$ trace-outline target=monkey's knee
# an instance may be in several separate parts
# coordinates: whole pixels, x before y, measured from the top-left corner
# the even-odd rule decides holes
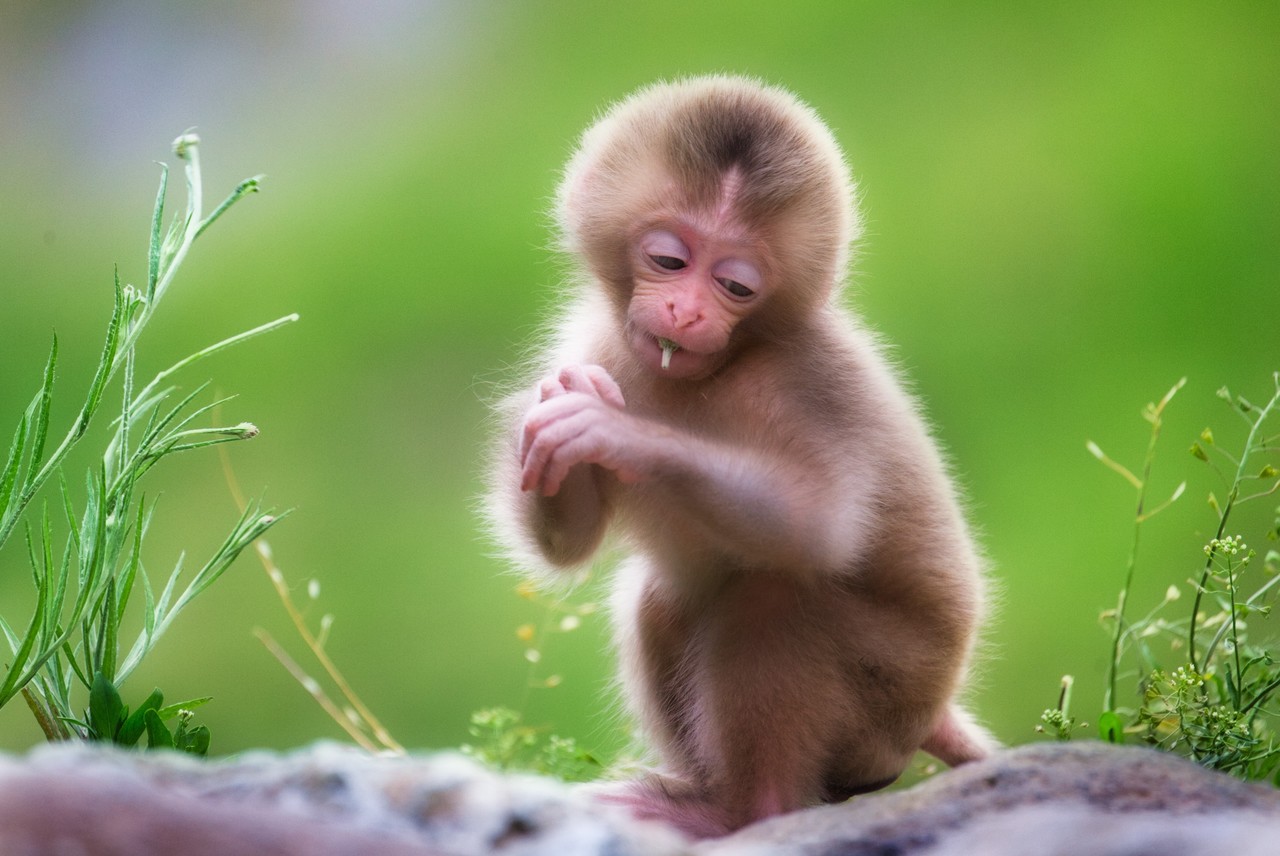
[[[920,748],[952,767],[987,758],[999,747],[998,742],[983,728],[975,722],[967,712],[955,705],[950,705]]]

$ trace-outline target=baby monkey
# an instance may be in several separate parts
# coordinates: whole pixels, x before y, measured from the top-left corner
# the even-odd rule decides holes
[[[509,420],[493,470],[492,516],[511,548],[531,563],[569,569],[588,562],[611,530],[631,552],[616,574],[612,604],[624,695],[660,760],[655,772],[602,793],[640,816],[664,819],[695,837],[722,835],[760,818],[886,786],[921,748],[950,765],[983,758],[995,744],[955,703],[983,615],[983,568],[942,460],[918,411],[871,334],[839,306],[839,294],[859,226],[852,182],[833,135],[811,109],[783,90],[738,77],[711,76],[648,87],[612,107],[583,137],[565,172],[556,203],[562,247],[578,261],[580,277],[530,390],[509,400]]]

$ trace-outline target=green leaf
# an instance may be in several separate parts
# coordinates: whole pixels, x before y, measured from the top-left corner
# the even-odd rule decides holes
[[[42,628],[45,612],[45,605],[48,594],[48,584],[38,587],[37,603],[33,611],[31,621],[20,645],[14,656],[4,683],[0,687],[0,707],[8,702],[33,675],[22,675]]]
[[[44,616],[45,629],[42,635],[41,649],[47,648],[51,632],[56,624],[61,612],[61,607],[65,594],[69,557],[69,552],[64,549],[62,562],[55,568],[53,554],[51,522],[46,502],[42,512],[42,559],[44,567],[44,579],[46,589],[53,574],[53,589],[46,601]]]
[[[64,641],[62,648],[63,655],[77,678],[84,686],[91,686],[91,682],[87,675],[87,668],[82,668],[73,649],[68,641]]]
[[[33,432],[33,443],[24,488],[31,489],[39,472],[47,437],[48,425],[58,348],[58,339],[54,335],[41,389],[37,396]],[[0,501],[0,509],[4,506]]]
[[[5,637],[11,651],[16,651],[20,644],[20,642],[16,634],[5,619],[0,614],[0,631]]]
[[[164,205],[169,169],[167,164],[161,163],[161,175],[154,209],[149,247],[147,298],[149,306],[154,300],[156,287],[158,281],[160,264]]]
[[[100,672],[96,672],[90,692],[89,723],[98,740],[109,741],[114,740],[120,726],[126,715],[126,710],[116,687]]]
[[[27,416],[25,412],[21,419],[10,448],[9,455],[5,468],[0,474],[0,520],[4,517],[10,501],[26,445],[29,425]]]
[[[162,720],[168,720],[179,714],[178,713],[183,710],[193,710],[211,701],[213,697],[201,697],[168,705],[156,711]]]
[[[148,712],[158,711],[163,701],[163,693],[157,688],[146,698],[136,711],[129,715],[121,726],[115,741],[120,745],[131,746],[135,745],[146,729],[146,717]]]
[[[1123,722],[1115,712],[1108,711],[1101,714],[1098,727],[1100,738],[1117,745],[1124,743],[1124,729]]]
[[[145,495],[138,505],[132,547],[127,561],[117,580],[116,610],[113,618],[117,624],[122,621],[131,595],[141,561],[140,557],[146,506]]]
[[[173,737],[155,710],[148,710],[144,716],[149,748],[174,748]]]
[[[120,341],[121,329],[126,312],[125,299],[117,268],[115,279],[115,296],[112,316],[110,320],[102,354],[86,399],[75,424],[74,437],[78,439],[84,434],[93,415],[99,406],[105,386],[114,368],[115,359]]]
[[[116,590],[109,580],[106,586],[105,599],[99,614],[101,623],[99,641],[101,647],[99,658],[101,672],[109,680],[115,680],[118,652],[118,635],[119,623],[116,617]]]
[[[217,206],[213,212],[200,223],[194,236],[199,237],[206,229],[228,209],[239,200],[250,193],[259,192],[263,176],[259,175],[244,180],[234,189],[224,201]]]
[[[182,741],[176,747],[188,753],[202,757],[207,756],[210,743],[211,735],[208,726],[200,725],[184,733]],[[175,738],[175,743],[179,742]]]

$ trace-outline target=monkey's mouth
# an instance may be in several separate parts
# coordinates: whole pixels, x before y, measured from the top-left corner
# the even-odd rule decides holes
[[[633,329],[633,344],[637,352],[643,354],[645,363],[660,376],[672,379],[688,379],[700,375],[705,367],[706,355],[691,349],[674,340],[637,327]]]

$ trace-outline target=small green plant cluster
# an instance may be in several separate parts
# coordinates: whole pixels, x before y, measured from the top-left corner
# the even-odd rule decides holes
[[[1271,612],[1280,573],[1280,551],[1269,549],[1262,560],[1230,526],[1236,509],[1280,494],[1280,472],[1275,465],[1280,439],[1270,421],[1280,407],[1280,373],[1275,374],[1273,396],[1262,406],[1222,388],[1218,395],[1245,424],[1246,437],[1238,454],[1221,447],[1207,427],[1190,447],[1191,454],[1212,468],[1223,484],[1223,500],[1211,491],[1207,502],[1216,517],[1216,533],[1203,548],[1202,565],[1187,583],[1192,596],[1189,613],[1179,618],[1165,618],[1168,608],[1182,597],[1182,589],[1171,585],[1162,601],[1138,620],[1126,617],[1143,525],[1183,495],[1184,481],[1167,500],[1149,509],[1147,490],[1165,408],[1184,383],[1179,381],[1159,403],[1148,406],[1145,416],[1152,430],[1140,478],[1090,443],[1089,452],[1136,488],[1137,508],[1126,577],[1115,609],[1104,614],[1113,631],[1104,710],[1098,722],[1100,737],[1116,743],[1132,738],[1181,754],[1206,766],[1250,779],[1271,779],[1280,785],[1280,712],[1273,703],[1280,686],[1280,645],[1258,631]],[[1044,712],[1039,730],[1067,740],[1081,726],[1070,713],[1069,678],[1057,707]],[[1117,685],[1125,662],[1133,662],[1139,697],[1135,708],[1118,704]],[[1273,542],[1280,539],[1280,508],[1276,508],[1274,521],[1260,535]]]
[[[95,676],[90,691],[87,721],[74,722],[91,739],[127,747],[135,746],[145,732],[148,739],[148,747],[174,749],[201,756],[207,755],[210,741],[210,730],[203,725],[192,728],[190,724],[193,709],[209,701],[209,697],[190,700],[175,705],[163,706],[163,693],[157,688],[132,712],[123,702],[116,686],[99,671]],[[175,729],[171,731],[165,722],[176,717],[178,721]]]
[[[580,747],[575,740],[548,733],[548,729],[525,725],[522,712],[506,707],[494,707],[472,713],[468,732],[477,742],[462,745],[463,752],[498,770],[524,770],[554,776],[565,781],[586,781],[598,778],[604,767],[595,754]],[[546,641],[554,635],[574,632],[582,626],[582,620],[599,609],[594,602],[576,603],[562,597],[541,592],[532,582],[524,581],[515,589],[520,597],[540,607],[544,613],[540,624],[526,623],[517,627],[515,634],[521,645],[528,670],[522,707],[526,706],[531,691],[558,688],[563,678],[557,674],[541,677]]]
[[[259,187],[257,177],[241,183],[217,208],[204,216],[197,136],[188,133],[175,140],[174,153],[186,163],[187,208],[164,228],[168,168],[163,167],[152,219],[145,287],[122,285],[117,272],[112,312],[99,362],[78,413],[62,440],[49,452],[50,415],[60,343],[54,337],[39,390],[19,419],[0,477],[0,551],[21,525],[36,599],[24,629],[0,616],[0,628],[12,653],[0,679],[0,707],[21,693],[48,740],[83,738],[134,744],[145,729],[151,743],[202,752],[208,748],[208,731],[188,728],[189,715],[162,706],[158,691],[129,715],[117,691],[189,603],[212,585],[247,546],[281,519],[253,505],[246,508],[216,552],[184,583],[184,559],[180,557],[160,590],[153,587],[143,559],[143,544],[154,518],[157,503],[142,492],[142,478],[161,460],[173,454],[254,437],[259,431],[248,422],[224,427],[202,427],[198,424],[226,399],[196,406],[207,385],[179,397],[169,378],[200,360],[297,319],[294,314],[198,350],[141,384],[135,382],[136,345],[195,240],[236,202]],[[111,418],[104,448],[85,478],[83,497],[78,497],[64,471],[68,455],[86,436],[114,381],[119,380],[120,411]],[[131,643],[121,631],[131,613],[141,628]],[[89,710],[80,718],[72,695],[89,692]],[[34,500],[51,480],[57,488],[37,506]],[[181,721],[172,733],[162,722],[176,715]]]
[[[601,763],[592,753],[579,747],[575,739],[559,737],[523,723],[521,714],[508,708],[497,707],[478,711],[472,714],[468,732],[478,742],[462,745],[462,752],[501,771],[522,770],[553,776],[565,781],[588,781],[598,777],[602,769]]]

